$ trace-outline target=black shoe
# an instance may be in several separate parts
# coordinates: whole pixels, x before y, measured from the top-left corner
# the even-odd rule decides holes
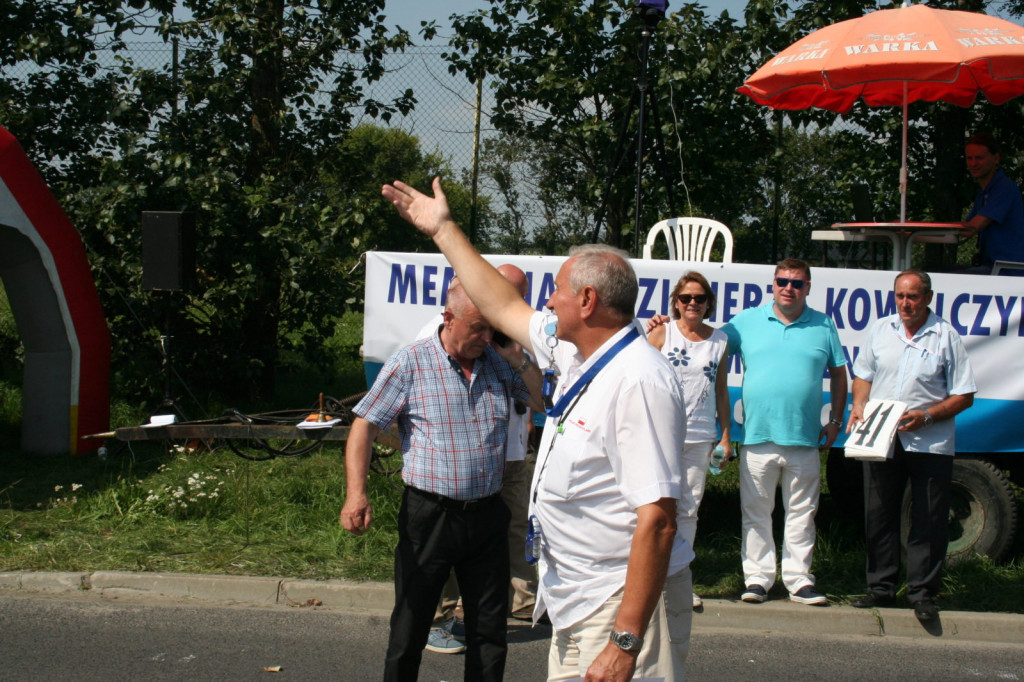
[[[918,620],[922,622],[934,621],[938,616],[938,611],[933,602],[929,599],[924,599],[914,603],[914,613]]]
[[[767,592],[764,587],[754,584],[747,586],[741,596],[741,600],[748,603],[762,603],[766,601],[767,597]]]
[[[875,593],[868,593],[867,595],[855,598],[850,604],[856,608],[873,608],[890,606],[894,604],[895,600],[892,596]]]

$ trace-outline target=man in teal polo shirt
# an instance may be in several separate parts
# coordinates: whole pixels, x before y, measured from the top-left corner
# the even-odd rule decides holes
[[[789,257],[776,266],[773,287],[773,303],[743,311],[722,328],[730,339],[730,353],[740,353],[744,368],[742,392],[744,431],[740,471],[742,518],[742,559],[746,588],[741,597],[744,602],[762,603],[776,580],[776,547],[772,532],[772,517],[776,485],[781,487],[785,515],[784,536],[781,565],[783,582],[794,602],[825,606],[828,599],[817,590],[811,568],[815,534],[814,522],[820,491],[820,447],[830,448],[839,433],[846,404],[848,386],[845,358],[833,320],[805,305],[812,281],[807,262]],[[831,416],[822,427],[823,377],[826,367],[830,374]]]

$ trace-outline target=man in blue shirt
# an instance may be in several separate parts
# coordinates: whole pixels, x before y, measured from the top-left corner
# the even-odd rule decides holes
[[[853,600],[853,607],[870,608],[894,604],[900,570],[902,503],[908,480],[911,486],[911,520],[906,551],[907,597],[920,621],[931,621],[938,615],[933,601],[941,588],[942,566],[947,550],[951,476],[955,451],[954,416],[972,405],[976,385],[962,341],[953,328],[929,309],[932,293],[930,277],[924,272],[909,270],[900,273],[893,282],[897,314],[877,320],[854,365],[853,401],[847,433],[863,420],[868,399],[897,400],[907,404],[890,459],[864,463],[865,521],[867,540],[867,595]]]
[[[744,417],[740,477],[742,516],[742,560],[746,587],[740,599],[749,603],[763,603],[776,578],[776,546],[771,528],[776,486],[781,486],[785,517],[784,538],[781,564],[782,578],[792,601],[815,606],[827,605],[827,598],[817,590],[811,568],[816,529],[814,521],[820,493],[820,443],[829,448],[837,437],[845,411],[847,394],[846,359],[833,321],[805,304],[812,283],[808,263],[791,257],[776,265],[772,303],[743,311],[721,329],[729,336],[731,352],[741,354],[744,368],[742,395]],[[832,413],[828,422],[822,427],[822,380],[826,367],[829,371]]]
[[[979,134],[971,137],[966,143],[965,154],[968,171],[980,186],[965,224],[978,235],[981,263],[981,272],[989,272],[995,260],[1024,263],[1024,204],[1019,186],[999,169],[1000,156],[998,144],[990,134]],[[1024,269],[1003,271],[1007,274],[1024,276]]]

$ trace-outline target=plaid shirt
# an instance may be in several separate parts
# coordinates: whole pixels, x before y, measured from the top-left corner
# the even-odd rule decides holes
[[[458,500],[470,500],[497,494],[501,488],[508,431],[510,399],[528,401],[529,392],[522,380],[508,364],[489,347],[474,363],[471,379],[467,381],[458,362],[446,354],[437,333],[399,350],[388,359],[369,392],[354,409],[354,413],[383,430],[397,420],[403,451],[403,480],[408,486]]]

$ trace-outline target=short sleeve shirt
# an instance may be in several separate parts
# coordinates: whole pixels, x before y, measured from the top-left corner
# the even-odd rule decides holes
[[[475,362],[470,380],[466,379],[458,362],[449,356],[436,334],[400,349],[388,359],[370,391],[354,408],[353,412],[383,430],[397,421],[403,455],[402,477],[405,483],[418,489],[459,500],[477,499],[499,493],[503,476],[511,400],[528,401],[529,392],[522,380],[504,360],[488,347]]]
[[[666,498],[677,499],[677,515],[684,515],[695,506],[691,491],[683,485],[682,451],[686,425],[682,390],[667,360],[640,335],[603,368],[560,419],[549,417],[545,426],[531,488],[531,513],[538,518],[543,536],[536,614],[546,610],[555,628],[566,628],[589,616],[624,584],[638,507]],[[530,332],[538,362],[543,369],[554,362],[561,374],[554,398],[555,402],[607,350],[632,329],[632,324],[620,331],[584,362],[573,345],[562,341],[552,350],[544,331],[546,323],[556,318],[540,311],[531,318]],[[671,551],[669,575],[683,569],[694,556],[690,545],[678,532]]]
[[[911,409],[923,409],[936,404],[951,395],[967,395],[977,391],[973,373],[960,335],[946,322],[931,312],[925,323],[912,338],[907,338],[899,315],[894,315],[877,320],[870,330],[868,343],[863,347],[854,364],[854,376],[871,383],[870,399],[901,400]],[[911,432],[897,432],[905,450],[953,455],[955,451],[955,421],[949,418]]]
[[[1024,204],[1019,186],[999,169],[984,188],[979,188],[967,220],[979,214],[994,222],[979,232],[979,244],[985,264],[990,265],[996,260],[1007,260],[1017,262],[1024,262]]]
[[[826,369],[832,367],[845,367],[846,361],[838,333],[832,320],[821,312],[806,307],[799,318],[787,325],[778,318],[774,311],[774,302],[745,310],[721,328],[729,338],[730,351],[741,354],[744,371],[742,390],[743,412],[743,443],[749,445],[772,441],[778,445],[817,447],[822,424],[821,414],[824,398],[823,381]]]

